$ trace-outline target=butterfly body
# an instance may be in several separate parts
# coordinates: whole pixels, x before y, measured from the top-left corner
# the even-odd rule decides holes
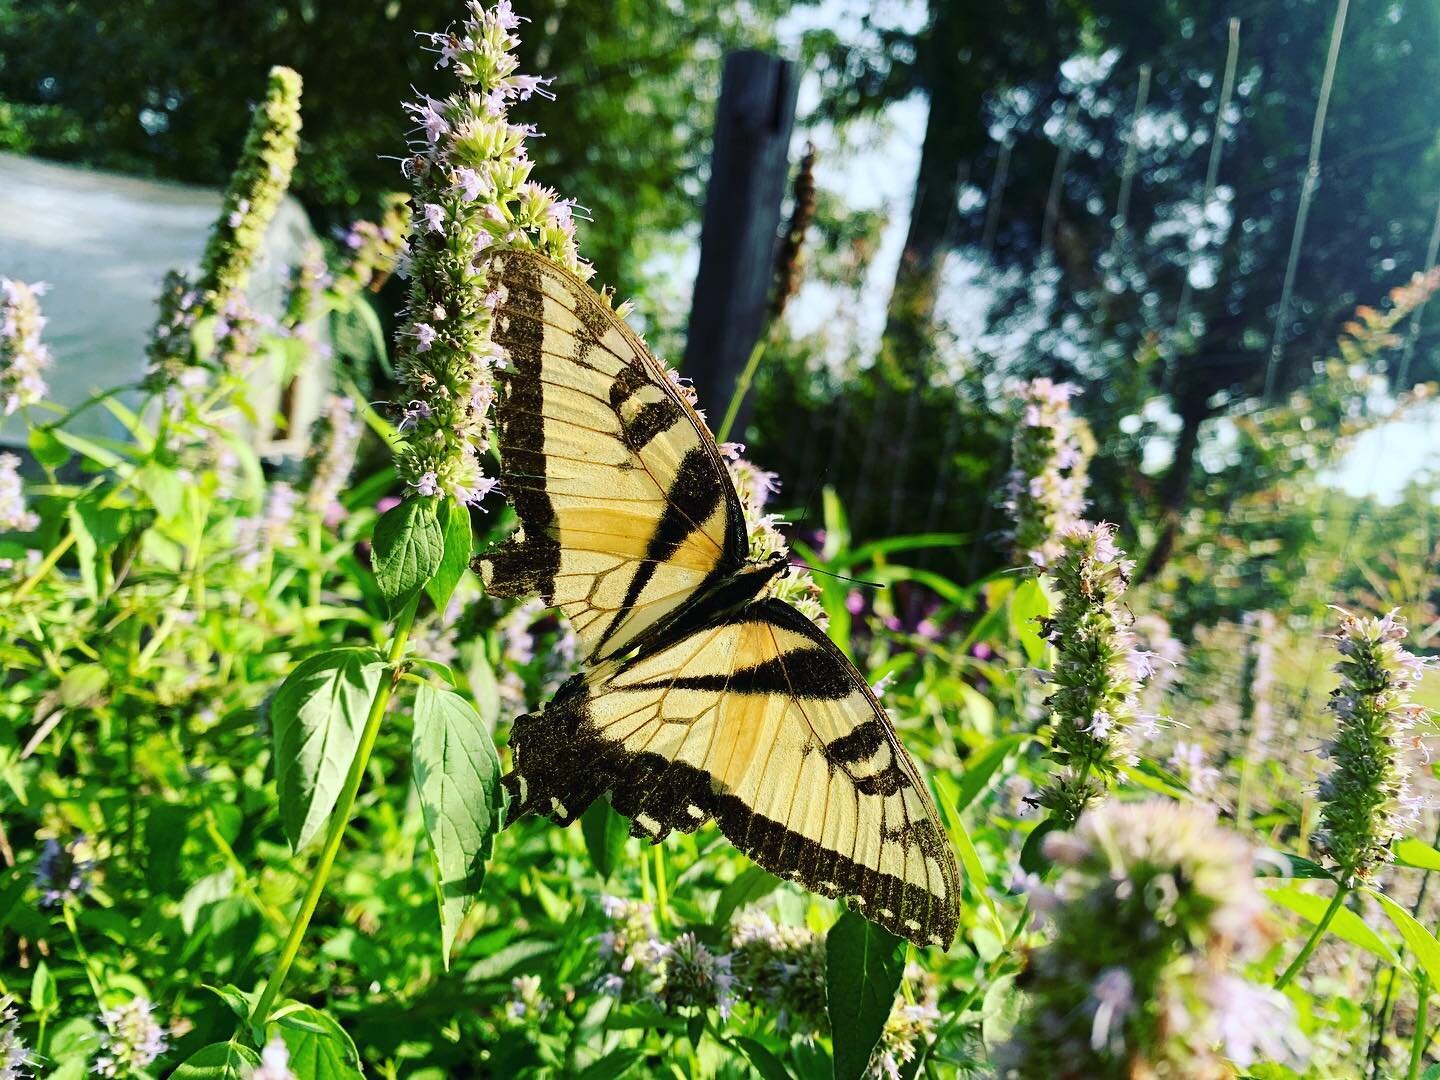
[[[538,595],[567,614],[580,642],[584,666],[541,711],[517,718],[510,736],[515,768],[509,780],[517,815],[534,812],[568,825],[603,795],[632,822],[632,833],[655,840],[714,820],[731,842],[765,868],[825,895],[849,897],[865,916],[918,943],[949,945],[958,921],[958,870],[923,782],[871,690],[839,648],[795,607],[764,592],[788,568],[784,555],[751,562],[743,510],[714,438],[643,344],[583,282],[536,255],[507,251],[491,261],[502,287],[494,340],[507,352],[497,405],[502,481],[522,524],[508,541],[474,561],[490,593],[502,596]]]

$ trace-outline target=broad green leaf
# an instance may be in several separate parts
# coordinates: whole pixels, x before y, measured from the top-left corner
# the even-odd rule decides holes
[[[1030,663],[1038,665],[1045,660],[1046,646],[1038,620],[1050,614],[1050,604],[1038,577],[1029,577],[1019,583],[1011,596],[1009,609],[1012,634],[1019,640]]]
[[[644,1059],[644,1053],[637,1049],[621,1048],[611,1052],[593,1063],[578,1074],[578,1080],[618,1080]]]
[[[175,470],[151,461],[137,471],[134,478],[135,486],[146,495],[162,520],[169,520],[178,517],[182,508],[185,488],[179,475]]]
[[[308,1080],[359,1080],[363,1075],[358,1053],[352,1040],[331,1016],[312,1007],[300,1005],[294,1006],[271,1025],[271,1033],[279,1035],[285,1043],[290,1057],[289,1066],[296,1076]]]
[[[1393,849],[1396,861],[1407,866],[1429,870],[1440,870],[1440,852],[1429,844],[1416,838],[1406,838],[1395,844]]]
[[[780,879],[759,866],[747,865],[721,890],[711,922],[717,926],[727,926],[734,913],[747,905],[757,902],[780,886]]]
[[[625,819],[611,808],[607,800],[601,798],[595,800],[581,817],[581,828],[588,855],[598,875],[603,879],[608,879],[619,864],[628,835],[629,827]]]
[[[1334,880],[1334,874],[1319,864],[1299,856],[1287,853],[1269,852],[1265,859],[1256,859],[1256,876],[1261,877],[1283,877],[1301,879],[1317,879]]]
[[[235,872],[231,867],[197,879],[185,893],[178,906],[178,912],[182,928],[187,936],[194,933],[202,913],[211,906],[233,895],[235,888]]]
[[[28,439],[29,449],[39,463],[48,468],[57,468],[65,463],[69,457],[69,451],[48,427],[36,427],[31,429]]]
[[[55,1011],[59,1004],[58,994],[55,982],[45,961],[41,960],[37,964],[32,978],[29,1005],[34,1012],[43,1016],[47,1016]]]
[[[969,758],[958,785],[958,792],[954,802],[954,810],[958,815],[988,787],[992,778],[1008,756],[1027,741],[1029,736],[1022,734],[1014,734],[997,739],[982,752]]]
[[[1029,873],[1042,873],[1049,865],[1049,861],[1045,856],[1043,850],[1043,842],[1046,835],[1059,827],[1059,823],[1053,819],[1046,819],[1035,826],[1027,836],[1020,853],[1021,868]]]
[[[341,790],[370,706],[388,669],[382,654],[369,648],[340,648],[313,656],[299,664],[277,691],[271,707],[278,792],[282,825],[295,851],[304,848],[323,828]]]
[[[196,1052],[170,1074],[172,1080],[245,1080],[261,1063],[260,1056],[252,1049],[235,1041],[207,1045]]]
[[[500,829],[504,796],[500,781],[500,762],[488,730],[472,705],[458,693],[422,684],[416,691],[412,745],[414,776],[437,866],[437,891],[442,929],[442,956],[447,967],[456,932],[482,885],[495,834]]]
[[[903,975],[906,952],[905,941],[849,910],[829,930],[826,940],[826,996],[834,1047],[834,1075],[837,1080],[858,1080],[863,1076],[892,1008]]]
[[[393,614],[423,588],[440,565],[444,554],[445,540],[438,514],[438,498],[406,498],[383,515],[376,524],[372,543],[375,579]]]
[[[754,1039],[741,1036],[733,1041],[763,1080],[792,1080],[782,1061],[771,1051]]]
[[[447,500],[442,505],[440,516],[442,520],[442,556],[433,574],[424,586],[436,608],[443,611],[468,567],[472,552],[472,524],[468,507],[454,500]]]
[[[1332,919],[1329,930],[1338,937],[1373,954],[1390,965],[1398,964],[1398,956],[1393,945],[1381,937],[1354,912],[1342,906]],[[1278,885],[1273,887],[1266,886],[1265,891],[1274,902],[1294,913],[1313,925],[1319,922],[1330,903],[1330,897],[1304,891],[1295,885]]]
[[[1414,954],[1427,975],[1432,986],[1440,985],[1440,946],[1433,934],[1390,897],[1376,890],[1365,890],[1376,899],[1400,934],[1406,945]]]

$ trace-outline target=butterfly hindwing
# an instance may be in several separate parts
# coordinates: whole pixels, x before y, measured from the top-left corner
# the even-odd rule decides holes
[[[518,812],[536,811],[568,824],[602,794],[633,821],[633,832],[654,839],[714,819],[732,843],[763,867],[824,895],[850,897],[864,916],[919,944],[950,945],[958,922],[959,875],[933,803],[879,703],[849,661],[809,620],[783,601],[763,598],[682,637],[655,643],[627,661],[605,663],[571,680],[541,713],[520,717],[511,733]]]
[[[713,439],[637,336],[580,279],[536,254],[513,250],[495,256],[491,264],[500,284],[493,339],[505,352],[495,413],[502,461],[501,484],[517,511],[522,526],[506,544],[476,560],[490,593],[501,596],[538,595],[567,614],[580,640],[582,656],[591,662],[624,652],[644,633],[684,606],[702,587],[736,572],[745,560],[745,529],[738,499]]]

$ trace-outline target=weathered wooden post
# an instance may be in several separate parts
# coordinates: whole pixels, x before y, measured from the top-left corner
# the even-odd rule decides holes
[[[772,283],[782,200],[788,175],[788,150],[795,112],[797,81],[792,63],[762,51],[742,50],[727,55],[716,119],[710,177],[703,220],[700,263],[695,284],[682,374],[691,379],[714,424],[723,415],[736,381],[764,327],[768,297]],[[742,431],[746,415],[743,408],[735,431]]]

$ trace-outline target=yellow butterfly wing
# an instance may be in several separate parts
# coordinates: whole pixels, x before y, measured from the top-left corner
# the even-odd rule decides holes
[[[809,620],[782,600],[760,599],[687,635],[651,646],[629,660],[603,664],[570,681],[541,712],[517,719],[510,737],[516,768],[510,782],[521,814],[533,810],[567,825],[607,791],[616,809],[632,818],[632,832],[658,840],[672,830],[688,832],[712,817],[735,846],[766,869],[824,895],[850,897],[863,916],[918,944],[949,946],[958,924],[960,874],[924,782],[866,683],[837,647]]]
[[[513,250],[492,257],[500,286],[493,339],[507,354],[499,372],[496,421],[502,465],[500,488],[514,504],[522,525],[502,547],[477,557],[475,564],[489,592],[499,596],[540,595],[548,605],[562,608],[576,631],[587,663],[622,653],[704,587],[741,569],[746,554],[745,528],[738,498],[712,436],[638,337],[579,278],[537,254]]]

